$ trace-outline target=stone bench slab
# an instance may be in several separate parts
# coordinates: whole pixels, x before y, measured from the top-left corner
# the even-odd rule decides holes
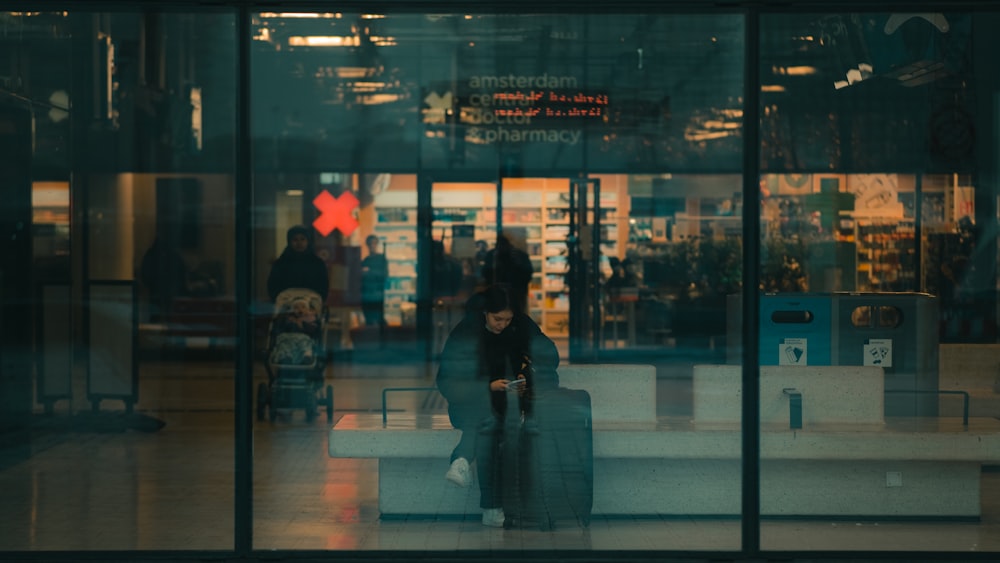
[[[1000,462],[1000,420],[974,417],[966,428],[960,418],[908,419],[883,417],[883,374],[880,368],[764,366],[761,370],[761,511],[763,515],[978,518],[981,464]],[[694,374],[694,416],[690,419],[656,417],[656,370],[651,366],[569,365],[560,367],[561,386],[586,390],[591,394],[594,437],[594,515],[739,515],[741,509],[742,445],[739,366],[696,366]],[[460,437],[445,415],[391,413],[384,425],[380,414],[349,414],[342,416],[328,434],[328,452],[331,457],[379,459],[379,509],[384,516],[478,514],[478,485],[460,490],[444,480],[448,457]],[[789,428],[789,400],[783,389],[794,387],[803,397],[803,429]],[[887,472],[902,473],[903,487],[887,487]]]
[[[767,516],[826,516],[979,518],[979,476],[981,464],[1000,462],[1000,420],[974,418],[967,429],[956,419],[936,421],[905,421],[895,429],[882,425],[830,426],[808,430],[769,427],[762,430],[761,513]],[[689,422],[664,419],[655,424],[629,423],[594,424],[594,515],[657,515],[734,516],[740,513],[741,434],[738,428],[709,425],[697,428]],[[459,515],[478,514],[478,484],[462,490],[443,480],[449,454],[460,436],[444,415],[392,415],[383,427],[380,415],[348,414],[341,418],[329,433],[329,453],[332,457],[379,458],[379,510],[384,516]],[[891,471],[903,474],[904,487],[887,488],[884,475]]]
[[[761,450],[763,459],[855,460],[938,460],[973,461],[987,463],[1000,462],[1000,421],[989,418],[972,418],[967,429],[958,418],[901,421],[893,425],[814,425],[808,429],[793,429],[772,426],[762,429]],[[632,423],[594,423],[594,457],[618,459],[739,459],[742,452],[741,432],[738,427],[718,425],[698,425],[665,418],[654,424]],[[460,432],[452,428],[446,415],[393,414],[383,427],[381,415],[352,413],[342,416],[328,435],[328,452],[331,457],[356,458],[447,458],[459,439]]]

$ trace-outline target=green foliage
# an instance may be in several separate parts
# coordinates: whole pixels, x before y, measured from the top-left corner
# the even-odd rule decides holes
[[[763,241],[761,249],[761,278],[760,289],[765,292],[803,292],[807,290],[807,279],[803,264],[808,251],[806,241],[800,237],[785,238],[777,236],[767,236]]]
[[[715,302],[724,301],[726,295],[740,292],[742,277],[742,245],[740,237],[731,237],[721,240],[704,237],[691,237],[667,246],[664,254],[658,258],[663,262],[667,275],[662,281],[663,285],[674,293],[678,301],[694,301]]]
[[[718,303],[725,300],[725,295],[740,293],[742,285],[742,239],[738,237],[715,239],[704,237],[692,237],[666,246],[663,254],[657,257],[664,265],[667,274],[661,281],[663,288],[676,295],[678,302],[699,301],[707,303]],[[763,240],[761,251],[761,278],[760,289],[766,292],[802,292],[807,290],[807,280],[804,265],[808,250],[806,241],[797,237],[788,238],[769,236]]]

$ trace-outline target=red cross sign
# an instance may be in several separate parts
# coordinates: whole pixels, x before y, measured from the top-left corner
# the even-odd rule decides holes
[[[320,215],[313,221],[313,225],[323,236],[327,236],[335,229],[339,229],[345,236],[349,236],[359,225],[358,221],[354,218],[353,211],[359,207],[359,201],[352,192],[346,191],[338,197],[334,197],[328,191],[324,190],[313,199],[314,206],[320,211]]]

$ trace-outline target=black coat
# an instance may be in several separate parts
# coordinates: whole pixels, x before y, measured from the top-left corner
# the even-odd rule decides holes
[[[557,371],[559,356],[555,345],[528,315],[519,315],[499,336],[486,330],[483,314],[470,313],[451,332],[443,349],[436,381],[438,388],[449,404],[449,415],[455,428],[470,428],[488,415],[491,409],[501,417],[506,411],[507,392],[491,392],[488,387],[492,381],[499,379],[515,379],[527,358],[533,369],[525,375],[528,380],[526,393],[529,397],[537,389],[558,388]]]
[[[533,267],[529,254],[508,244],[491,250],[486,255],[482,270],[482,275],[487,284],[506,284],[511,288],[511,292],[522,312],[527,311],[529,285],[534,273]]]
[[[292,288],[305,288],[317,292],[324,301],[328,298],[329,281],[326,263],[310,250],[303,252],[297,252],[287,247],[272,266],[267,282],[268,295],[273,302],[280,292]]]

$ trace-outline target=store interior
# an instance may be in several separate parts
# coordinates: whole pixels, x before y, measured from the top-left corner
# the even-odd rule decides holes
[[[359,265],[369,252],[362,241],[375,234],[390,265],[384,304],[390,339],[413,342],[418,305],[429,302],[436,350],[456,322],[465,299],[483,285],[480,262],[501,233],[529,255],[534,272],[529,291],[529,313],[544,331],[564,346],[570,330],[570,178],[505,178],[498,182],[431,182],[430,211],[418,209],[418,179],[416,174],[326,175],[262,183],[272,210],[256,228],[254,297],[263,303],[267,271],[284,246],[284,231],[296,224],[309,224],[318,215],[312,201],[321,191],[357,190],[356,227],[347,235],[338,230],[316,236],[316,245],[327,261],[330,275],[331,351],[349,351],[368,338],[359,306]],[[600,349],[675,348],[680,337],[684,346],[724,347],[726,296],[740,292],[742,188],[739,175],[639,175],[607,174],[588,177],[598,191],[598,225],[593,225],[594,201],[587,201],[581,237],[600,236],[598,260],[591,257],[592,244],[583,244],[578,258],[596,278],[598,308],[588,305],[587,335]],[[960,282],[973,249],[975,189],[969,178],[957,175],[853,174],[766,175],[761,181],[761,289],[765,292],[926,292],[940,296],[942,311],[971,298]],[[106,213],[94,214],[87,231],[91,247],[115,250],[90,254],[90,273],[94,279],[139,279],[141,333],[146,336],[182,331],[185,336],[233,339],[234,248],[227,207],[212,204],[232,195],[231,179],[214,175],[176,177],[132,174],[94,179],[89,198]],[[144,255],[156,238],[157,216],[177,217],[188,284],[167,321],[152,322],[139,270]],[[57,281],[69,272],[69,183],[37,182],[33,189],[36,264],[43,280]],[[421,241],[428,237],[444,252],[427,254],[428,267],[420,266]],[[418,271],[428,272],[430,295],[419,294]],[[417,221],[422,212],[430,213],[429,230]]]

